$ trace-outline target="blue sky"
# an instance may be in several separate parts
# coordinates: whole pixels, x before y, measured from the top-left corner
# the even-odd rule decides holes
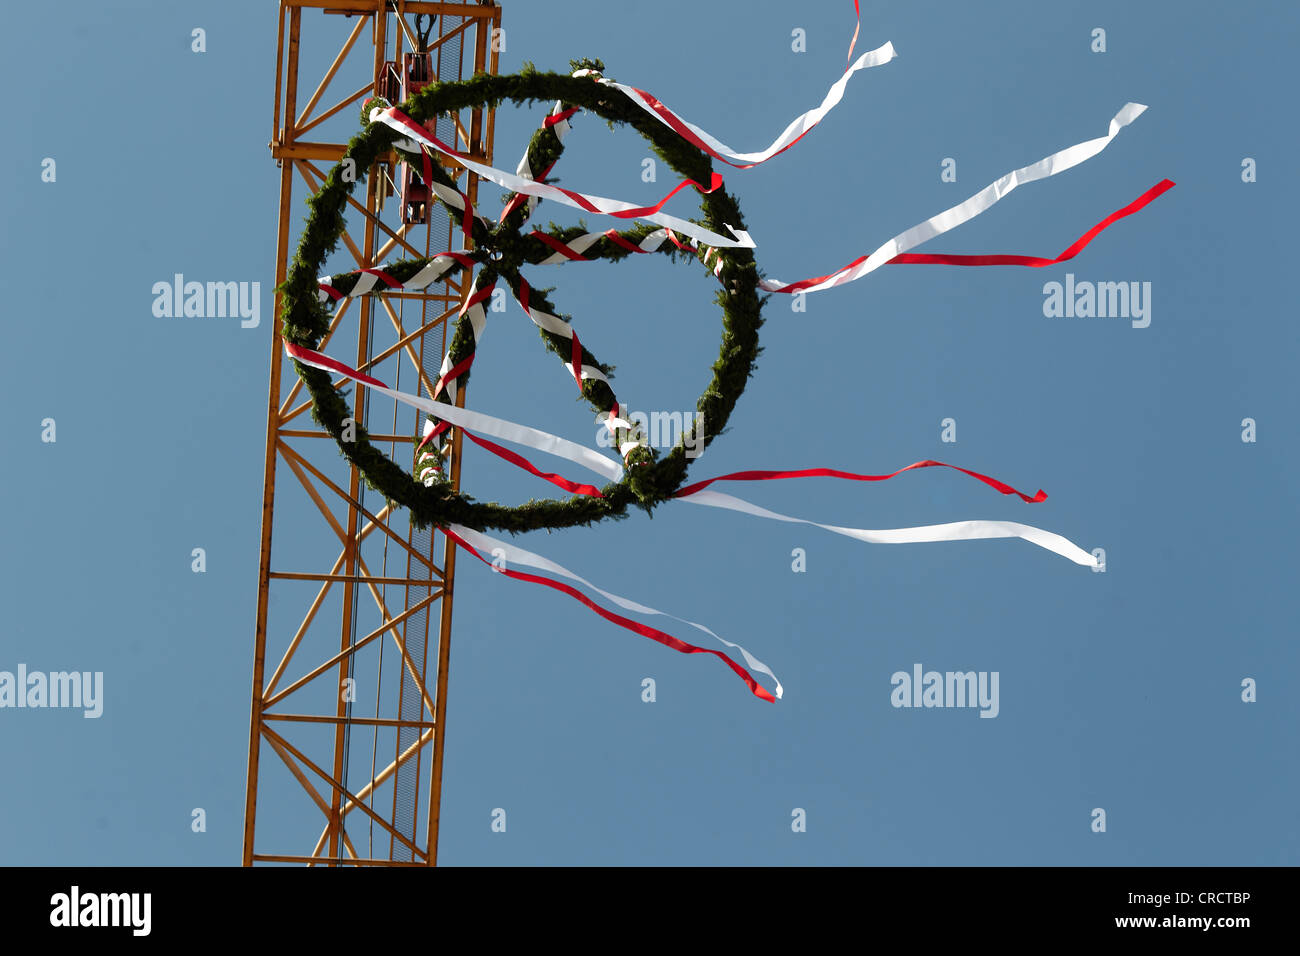
[[[887,267],[842,288],[810,295],[801,314],[779,295],[768,302],[759,366],[726,432],[691,470],[696,479],[746,468],[831,467],[875,474],[936,457],[1050,496],[1030,506],[941,468],[873,485],[810,479],[730,490],[773,510],[839,525],[886,529],[977,518],[1026,522],[1107,552],[1103,575],[1016,540],[883,546],[711,509],[670,506],[602,526],[517,539],[607,589],[711,627],[771,665],[786,687],[779,704],[758,702],[717,660],[675,653],[599,620],[571,599],[462,563],[457,578],[440,860],[449,864],[1293,865],[1298,861],[1294,537],[1296,327],[1289,285],[1297,135],[1289,118],[1298,12],[1281,4],[867,2],[858,52],[893,41],[899,58],[853,78],[839,107],[794,149],[756,170],[726,170],[767,274],[789,280],[829,272],[1022,165],[1099,134],[1126,101],[1151,107],[1095,160],[1015,192],[990,211],[917,251],[1051,255],[1166,176],[1176,188],[1102,234],[1072,263],[1046,268]],[[276,4],[70,3],[54,61],[39,42],[48,14],[21,6],[0,40],[0,70],[17,99],[4,141],[0,259],[11,296],[3,351],[6,533],[0,669],[103,671],[105,712],[0,709],[0,861],[16,864],[235,864],[241,844],[278,181],[270,153]],[[852,3],[505,3],[502,73],[590,56],[739,150],[761,149],[838,78],[853,27]],[[708,378],[719,331],[713,281],[700,267],[642,261],[533,269],[597,356],[618,366],[617,393],[635,409],[690,410]],[[490,317],[470,388],[472,407],[590,444],[596,432],[515,305]],[[634,201],[659,199],[673,177],[643,183],[639,137],[578,116],[557,173],[566,187]],[[173,277],[262,283],[262,321],[155,318],[151,287]],[[925,670],[999,672],[1000,710],[891,707],[892,673]],[[1151,322],[1044,316],[1044,283],[1150,282]],[[464,487],[477,497],[517,503],[548,490],[477,449],[465,457]],[[275,542],[277,560],[305,566],[331,548],[326,529],[287,510]],[[495,164],[511,170],[543,110],[500,109]],[[306,799],[258,824],[279,835],[320,827]],[[331,22],[303,69],[320,75],[348,29]],[[207,52],[190,52],[192,28],[206,30]],[[491,832],[493,808],[507,810],[507,832]],[[206,810],[207,832],[190,831],[193,808]],[[41,182],[43,158],[57,160],[57,181]],[[940,181],[943,159],[956,160],[957,182]],[[641,701],[642,678],[656,680],[657,701]],[[190,571],[195,547],[206,550],[207,572]],[[1106,809],[1106,833],[1092,832],[1092,810]],[[1257,681],[1257,702],[1242,702],[1243,679]],[[551,203],[538,219],[577,220]],[[57,442],[41,442],[45,418],[57,421]],[[956,443],[941,441],[943,419],[956,420]],[[669,210],[693,214],[687,192]]]

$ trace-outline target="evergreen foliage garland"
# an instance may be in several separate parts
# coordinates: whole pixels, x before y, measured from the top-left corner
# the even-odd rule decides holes
[[[683,486],[688,469],[684,440],[661,458],[651,448],[639,447],[629,455],[623,479],[601,489],[603,497],[576,495],[567,499],[532,500],[515,507],[475,500],[440,480],[426,486],[372,445],[363,426],[355,423],[353,441],[343,441],[344,426],[353,413],[327,372],[293,362],[312,399],[314,419],[337,441],[343,455],[357,466],[369,486],[394,503],[408,508],[417,527],[458,523],[480,530],[495,529],[513,532],[589,525],[606,518],[624,518],[630,505],[649,512]],[[646,138],[657,155],[681,176],[707,185],[712,177],[712,159],[627,100],[626,95],[584,77],[539,72],[527,63],[518,75],[498,76],[482,73],[462,82],[431,84],[399,107],[419,124],[437,115],[477,106],[494,109],[507,100],[516,104],[558,101],[598,114],[612,126],[626,123]],[[343,178],[343,164],[350,159],[361,180],[402,135],[384,124],[368,122],[370,108],[383,101],[369,100],[362,109],[364,128],[349,142],[343,160],[331,170],[317,193],[308,199],[309,216],[287,276],[279,288],[282,295],[281,334],[292,343],[315,350],[330,325],[330,311],[318,296],[317,275],[344,232],[347,199],[356,184]],[[712,378],[696,406],[703,416],[696,439],[705,449],[724,429],[757,361],[764,296],[758,295],[759,274],[750,248],[720,249],[722,286],[715,299],[722,311],[722,339]],[[476,219],[472,228],[474,248],[465,253],[481,267],[475,287],[482,289],[500,276],[518,295],[521,265],[538,262],[553,251],[536,238],[518,231],[527,215],[522,204],[496,227]],[[702,225],[719,233],[727,225],[746,228],[736,200],[721,187],[701,197]],[[549,127],[537,130],[529,143],[529,166],[539,176],[558,159],[564,146]],[[608,413],[616,401],[607,383],[588,379],[583,382],[583,394],[595,410]],[[455,364],[475,347],[468,317],[460,318],[448,349]],[[384,270],[401,282],[415,274],[428,260],[413,259],[387,265]],[[583,254],[589,258],[623,259],[629,252],[603,239]],[[547,347],[568,363],[570,341],[539,329]],[[530,305],[558,315],[543,289],[530,292]],[[564,241],[582,233],[583,229],[550,226],[550,235]],[[355,285],[355,275],[331,278],[331,284],[344,295]],[[641,225],[620,234],[635,243],[657,227]],[[434,161],[431,174],[438,182],[455,187],[451,177]],[[583,349],[583,361],[609,374],[612,370]],[[573,61],[574,68],[604,69],[599,61]],[[691,258],[667,243],[661,250],[674,258]],[[456,222],[462,213],[448,210]]]

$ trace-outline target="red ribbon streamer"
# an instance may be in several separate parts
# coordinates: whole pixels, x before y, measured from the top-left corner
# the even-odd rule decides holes
[[[574,482],[557,474],[543,472],[522,456],[486,439],[480,438],[462,427],[461,432],[472,441],[518,467],[553,483],[571,493],[599,497],[603,497],[600,490],[591,485]],[[382,381],[360,373],[350,367],[323,354],[285,341],[284,346],[290,356],[315,367],[323,366],[342,375],[350,376],[376,387],[388,389]],[[449,425],[443,421],[426,435],[417,447],[417,454],[430,439],[446,431]],[[473,358],[472,354],[447,373],[443,378],[454,378],[469,365]],[[444,380],[440,378],[437,388],[441,390]]]
[[[861,481],[883,481],[914,469],[937,466],[954,469],[977,479],[1005,494],[1015,494],[1028,503],[1040,503],[1048,497],[1041,488],[1032,498],[995,478],[949,464],[932,460],[925,460],[911,464],[892,473],[881,475],[867,475],[822,468],[795,470],[755,470],[738,472],[707,479],[687,486],[679,490],[673,497],[685,497],[718,481],[742,480],[746,481],[767,480],[807,477],[831,477]]]
[[[632,89],[661,120],[683,138],[702,151],[735,168],[742,169],[751,169],[758,165],[758,162],[746,164],[736,163],[723,156],[701,139],[670,110],[652,94],[635,87],[627,86],[628,89]],[[770,159],[793,147],[818,124],[813,125],[793,141],[773,154]],[[715,178],[719,178],[717,173],[713,173]]]
[[[527,201],[530,197],[521,193],[515,193],[509,201],[504,209],[498,222],[504,222],[505,218],[520,205]],[[541,175],[533,177],[533,181],[538,182],[545,182],[546,178],[554,167],[555,163],[553,161]]]
[[[860,13],[859,0],[854,0],[855,12],[856,19],[855,28],[851,41],[846,61],[850,66],[852,62],[852,54],[859,35],[860,27]]]
[[[342,363],[328,357],[321,353],[298,346],[291,342],[284,340],[284,347],[291,357],[310,365],[323,365],[333,371],[346,376],[351,376],[369,385],[387,389],[386,384],[379,380],[361,373]]]
[[[1137,212],[1175,185],[1173,181],[1165,178],[1131,203],[1102,220],[1077,240],[1054,259],[1016,255],[964,255],[903,253],[890,260],[887,264],[939,264],[971,266],[1014,265],[1030,267],[1042,267],[1054,265],[1073,258],[1080,252],[1101,232],[1116,221]]]
[[[603,497],[602,493],[592,485],[576,483],[557,474],[542,472],[524,457],[487,439],[479,437],[462,428],[461,433],[470,440],[507,461],[572,493],[596,497]]]
[[[901,264],[938,264],[971,266],[1010,265],[1041,267],[1056,264],[1074,257],[1102,231],[1116,221],[1138,211],[1176,184],[1165,178],[1129,205],[1111,214],[1087,232],[1055,259],[1013,255],[963,255],[902,253],[887,261],[884,265]],[[800,280],[768,291],[789,294],[797,293],[855,267],[868,259],[870,255],[863,255],[832,273]]]
[[[743,668],[722,652],[689,644],[667,633],[607,610],[594,602],[574,587],[537,575],[497,567],[481,555],[478,551],[449,529],[443,528],[445,534],[484,563],[494,568],[497,572],[516,579],[546,586],[567,594],[607,620],[636,633],[682,653],[691,654],[702,653],[714,655],[726,663],[746,684],[754,695],[769,702],[775,702],[775,697],[763,687]]]

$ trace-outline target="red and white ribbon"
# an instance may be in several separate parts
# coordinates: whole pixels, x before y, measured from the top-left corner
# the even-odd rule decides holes
[[[935,264],[969,266],[990,266],[1011,265],[1040,268],[1058,264],[1073,258],[1080,252],[1101,232],[1120,219],[1136,213],[1176,184],[1167,178],[1152,187],[1131,203],[1108,216],[1095,225],[1056,257],[1036,257],[1020,255],[994,254],[959,255],[947,254],[903,253],[889,261],[888,265],[913,264]]]
[[[1068,170],[1100,153],[1124,127],[1132,122],[1146,110],[1146,105],[1128,103],[1112,118],[1106,135],[1065,148],[1034,163],[1008,173],[963,202],[944,211],[894,237],[871,253],[830,274],[789,283],[773,279],[762,279],[759,284],[764,291],[787,293],[820,291],[854,281],[866,275],[903,253],[966,222],[990,208],[1020,185],[1047,178]]]
[[[620,463],[584,446],[542,431],[452,405],[388,388],[382,381],[363,374],[321,353],[285,341],[285,351],[290,357],[304,364],[340,375],[405,404],[421,409],[454,426],[477,432],[560,457],[581,465],[611,481],[622,479],[623,469]]]
[[[534,230],[530,235],[556,251],[551,255],[539,261],[537,265],[550,265],[573,261],[590,261],[584,253],[602,239],[607,239],[624,250],[638,254],[653,253],[666,242],[672,242],[678,249],[695,252],[696,247],[688,243],[683,243],[669,229],[661,228],[646,235],[640,242],[635,244],[624,238],[614,229],[598,232],[584,233],[570,240],[566,243],[545,232]]]
[[[897,55],[890,41],[858,58],[829,90],[820,106],[797,116],[768,147],[757,152],[741,153],[723,143],[701,128],[684,120],[651,94],[643,90],[604,78],[596,79],[601,84],[621,91],[636,105],[679,134],[694,146],[732,166],[744,169],[759,165],[791,147],[816,126],[841,100],[849,80],[858,71],[887,63]]]
[[[771,511],[734,496],[710,490],[700,490],[678,499],[694,504],[727,509],[782,522],[806,524],[865,542],[886,544],[927,543],[949,541],[1017,537],[1067,558],[1077,564],[1089,567],[1099,567],[1098,559],[1060,535],[1020,523],[988,520],[972,520],[909,528],[878,530],[851,528],[824,524]]]
[[[476,353],[478,343],[485,329],[487,319],[486,310],[483,303],[490,298],[495,287],[495,281],[490,285],[475,291],[461,308],[459,315],[468,316],[473,334],[473,348],[457,370],[453,365],[449,351],[445,356],[440,369],[440,377],[434,388],[435,397],[444,389],[454,403],[456,396],[456,385],[459,374],[468,369]]]
[[[438,452],[432,451],[420,451],[427,442],[439,436],[438,426],[430,419],[426,418],[423,425],[422,440],[417,449],[418,454],[417,463],[417,478],[424,483],[426,487],[432,485],[441,469],[441,461],[438,454],[443,450],[443,446],[437,446]]]
[[[427,146],[454,158],[462,165],[486,179],[515,192],[547,198],[587,212],[609,215],[619,218],[635,218],[653,222],[712,245],[729,248],[755,248],[755,243],[747,232],[725,225],[733,237],[722,236],[694,223],[672,216],[661,211],[670,198],[687,185],[693,185],[706,193],[720,187],[722,178],[715,173],[707,188],[688,180],[678,186],[654,206],[638,206],[631,203],[580,193],[549,184],[538,182],[485,165],[443,143],[418,124],[394,107],[386,109],[376,107],[370,114],[371,122],[381,122],[405,134],[416,143]]]
[[[568,119],[578,111],[578,107],[564,108],[563,103],[557,101],[543,123],[543,128],[549,128],[562,144],[571,128]],[[527,200],[527,211],[524,221],[531,217],[540,201],[539,197],[516,194],[507,203],[500,217],[500,223],[523,202]],[[535,176],[528,161],[527,148],[516,169],[516,174],[527,180],[546,179],[554,165],[542,171],[540,176]]]
[[[738,472],[706,480],[682,489],[680,500],[784,522],[806,524],[865,542],[894,544],[1018,537],[1091,568],[1098,566],[1097,559],[1060,535],[1015,522],[979,520],[900,529],[872,530],[829,525],[777,513],[730,495],[708,490],[706,486],[718,481],[763,480],[820,475],[861,480],[884,480],[914,469],[933,466],[953,467],[1007,494],[1016,494],[1029,503],[1045,499],[1042,491],[1031,497],[989,476],[927,459],[886,475],[873,476],[823,469],[781,472],[777,471]],[[654,609],[602,589],[569,570],[538,555],[454,523],[444,530],[457,542],[487,564],[494,564],[479,552],[501,554],[508,563],[531,567],[578,582],[624,610],[642,614],[667,616],[699,630],[738,652],[752,670],[768,675],[776,685],[775,697],[723,652],[692,645],[662,631],[611,612],[567,584],[501,567],[497,569],[513,578],[538,583],[570,595],[607,620],[684,653],[707,653],[719,657],[743,680],[755,695],[770,701],[782,697],[783,689],[773,671],[740,645],[722,638],[706,626]],[[523,458],[470,433],[469,428],[565,458],[616,481],[623,471],[611,460],[562,438],[478,413],[389,389],[381,382],[315,351],[285,342],[286,353],[301,363],[342,375],[404,403],[415,406],[461,428],[464,435],[507,460],[576,493],[599,494],[597,490],[538,470]]]
[[[852,53],[859,35],[860,29],[860,11],[859,0],[854,0],[855,11],[856,19],[854,32],[852,36],[846,60],[851,62],[852,58]]]
[[[474,261],[462,253],[444,252],[431,258],[421,269],[405,282],[400,282],[380,268],[369,268],[353,271],[359,277],[352,289],[345,294],[340,292],[330,284],[335,276],[323,276],[318,279],[319,295],[322,301],[329,299],[336,301],[367,294],[373,291],[386,292],[421,290],[440,280],[456,265],[472,268]]]
[[[555,250],[553,254],[539,261],[538,265],[552,265],[572,261],[591,261],[584,253],[602,239],[607,239],[616,245],[632,253],[643,254],[655,252],[666,242],[670,242],[680,250],[699,254],[703,252],[701,259],[714,275],[720,279],[723,266],[723,260],[718,250],[708,246],[697,246],[680,240],[669,229],[660,229],[648,234],[638,243],[634,244],[622,236],[614,229],[603,232],[583,233],[566,243],[547,233],[535,230],[529,235]]]
[[[751,670],[767,675],[775,683],[775,698],[783,697],[783,687],[773,671],[739,644],[726,640],[704,625],[644,605],[600,588],[568,569],[539,555],[458,524],[450,524],[446,531],[488,563],[484,553],[504,558],[507,568],[494,567],[509,574],[508,565],[527,566],[574,581],[623,609],[638,614],[664,616],[699,630],[739,653]],[[652,635],[640,630],[641,625],[630,628],[644,635],[686,653],[702,652],[719,656],[747,681],[757,696],[772,699],[755,681],[723,653],[687,644],[659,631]],[[636,623],[623,619],[616,622],[625,626]],[[526,576],[538,583],[548,584],[545,580]]]
[[[570,324],[531,305],[530,300],[530,285],[520,276],[520,292],[517,300],[521,308],[535,325],[548,332],[571,341],[570,360],[567,368],[581,391],[583,381],[587,379],[602,381],[608,385],[608,378],[599,368],[582,363],[582,347],[577,335]],[[596,419],[616,436],[618,427],[630,430],[633,426],[620,416],[622,407],[616,403],[615,409]],[[634,432],[618,446],[625,460],[632,451],[647,444],[646,437]]]
[[[441,365],[439,378],[433,387],[432,395],[435,399],[444,394],[455,402],[458,379],[471,367],[477,353],[477,347],[485,328],[487,319],[486,310],[483,304],[491,295],[495,286],[495,280],[491,285],[476,290],[462,306],[459,315],[468,316],[474,341],[469,352],[458,364],[453,364],[450,351],[445,354]],[[432,452],[425,452],[419,455],[418,463],[420,467],[418,477],[428,485],[433,482],[438,466],[438,455]],[[434,425],[426,421],[423,437],[417,451],[432,439],[440,438],[451,425],[444,424]]]
[[[461,433],[468,439],[506,461],[534,475],[550,482],[573,494],[597,497],[603,497],[603,492],[591,485],[578,483],[553,473],[543,472],[522,456],[462,428]]]
[[[1030,496],[993,477],[953,465],[933,460],[923,460],[906,466],[891,473],[878,475],[862,474],[824,468],[793,470],[751,470],[732,473],[696,482],[683,487],[676,493],[675,497],[686,497],[717,482],[726,481],[756,481],[779,480],[809,477],[830,477],[848,480],[873,482],[889,480],[912,470],[930,467],[945,467],[961,472],[986,484],[1005,495],[1016,495],[1027,503],[1040,503],[1048,497],[1040,488],[1035,495]]]
[[[526,280],[520,277],[520,291],[516,300],[526,315],[537,327],[557,336],[571,341],[571,356],[566,368],[580,389],[584,380],[590,379],[608,383],[608,378],[599,368],[582,363],[582,347],[577,335],[571,325],[558,317],[545,312],[531,305],[531,288]]]

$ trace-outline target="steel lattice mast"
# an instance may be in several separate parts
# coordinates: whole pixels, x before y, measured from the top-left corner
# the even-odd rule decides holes
[[[443,535],[412,528],[405,512],[369,498],[358,470],[341,457],[333,439],[311,420],[309,401],[283,355],[277,293],[272,334],[248,767],[242,863],[434,865],[437,857],[455,549]],[[317,190],[356,132],[362,103],[372,95],[391,95],[392,77],[424,49],[432,80],[458,80],[480,71],[498,72],[499,4],[379,0],[280,0],[272,153],[281,170],[275,281],[284,281],[291,249],[290,224],[301,221],[306,195]],[[400,378],[399,388],[429,396],[449,339],[447,328],[470,289],[468,274],[420,291],[337,302],[327,346],[362,369],[386,368]],[[365,206],[355,199],[342,241],[351,259],[336,272],[455,249],[460,232],[437,205],[413,219],[395,198],[404,188],[402,167],[391,153],[366,174]],[[418,416],[380,409],[373,420],[363,389],[352,397],[357,420],[399,463],[410,460],[419,430]],[[475,109],[438,119],[437,135],[480,161],[492,163],[493,114]],[[472,201],[477,197],[477,177],[453,166],[446,167]],[[455,438],[449,461],[451,481],[459,488],[460,444]],[[299,87],[300,70],[309,77],[318,65],[325,69],[318,85]],[[295,197],[296,177],[308,188]]]

